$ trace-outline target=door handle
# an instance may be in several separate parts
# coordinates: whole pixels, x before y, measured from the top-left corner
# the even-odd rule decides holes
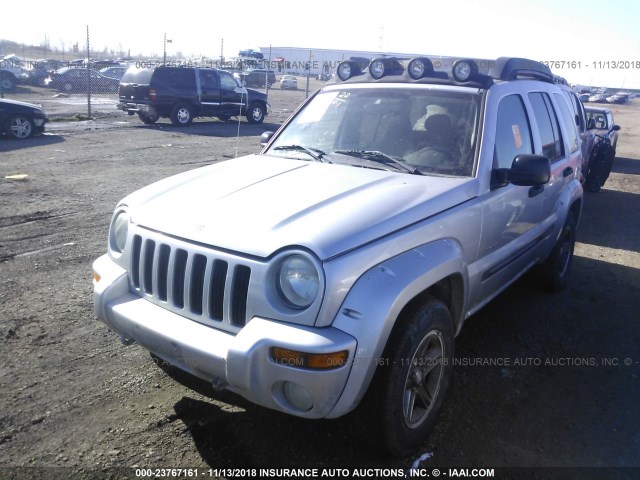
[[[574,170],[572,167],[566,167],[563,171],[563,177],[567,177],[573,174]]]
[[[538,186],[534,186],[529,189],[529,197],[532,198],[542,193],[544,189],[544,185],[536,185]]]

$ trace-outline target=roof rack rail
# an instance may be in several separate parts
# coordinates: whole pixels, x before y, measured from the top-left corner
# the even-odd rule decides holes
[[[554,76],[548,66],[540,62],[523,58],[499,57],[495,62],[490,74],[494,78],[507,81],[522,78],[529,78],[544,81],[550,83],[554,83]]]

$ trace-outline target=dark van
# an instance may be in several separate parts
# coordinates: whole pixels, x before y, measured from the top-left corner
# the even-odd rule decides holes
[[[132,115],[136,113],[145,124],[154,124],[160,117],[169,118],[175,126],[189,126],[195,117],[203,116],[216,117],[222,120],[227,120],[235,116],[246,116],[248,123],[261,124],[268,112],[267,96],[260,92],[243,87],[233,74],[226,71],[210,68],[157,66],[153,67],[131,66],[120,80],[118,108]]]
[[[275,72],[271,70],[268,71],[264,69],[254,69],[242,73],[242,81],[245,86],[250,87],[266,87],[267,85],[270,87],[276,83],[276,79]]]

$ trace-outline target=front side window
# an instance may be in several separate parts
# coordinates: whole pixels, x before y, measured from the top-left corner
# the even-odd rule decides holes
[[[232,75],[226,72],[220,72],[220,80],[221,88],[225,90],[233,90],[239,86],[237,81],[236,81]]]
[[[462,91],[449,89],[389,86],[373,88],[369,87],[333,88],[320,92],[293,120],[271,146],[268,154],[306,159],[310,156],[300,146],[319,152],[325,161],[352,164],[362,167],[382,168],[381,164],[399,162],[408,170],[416,170],[421,173],[460,176],[472,176],[475,147],[478,140],[478,129],[481,95],[477,90]]]
[[[496,130],[494,152],[494,168],[511,168],[513,161],[518,154],[532,154],[533,152],[531,133],[529,122],[521,96],[513,94],[506,97],[500,101],[497,114]]]

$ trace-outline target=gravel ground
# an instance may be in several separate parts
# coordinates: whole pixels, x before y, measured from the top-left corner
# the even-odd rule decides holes
[[[376,469],[407,469],[416,458],[386,459],[358,435],[361,419],[358,412],[333,421],[307,421],[257,407],[232,394],[212,391],[207,385],[158,367],[141,347],[121,345],[116,335],[95,319],[92,304],[91,263],[106,250],[108,224],[117,201],[130,192],[162,177],[258,151],[261,132],[276,129],[305,97],[304,91],[271,91],[272,112],[263,126],[204,119],[185,129],[174,128],[166,119],[151,127],[114,110],[115,98],[94,97],[94,120],[78,120],[77,114],[86,114],[86,97],[54,98],[49,90],[24,88],[11,97],[43,104],[54,120],[44,136],[20,142],[0,138],[0,472],[0,478],[136,478],[135,468],[198,468],[201,476],[239,477],[242,471],[208,471],[214,469],[305,468]],[[439,467],[443,476],[453,476],[461,468],[495,468],[499,478],[640,478],[640,329],[640,102],[614,107],[614,116],[622,128],[613,173],[600,194],[586,194],[571,285],[557,295],[538,292],[520,281],[469,320],[456,342],[458,365],[436,430],[421,450],[434,456],[420,464],[426,474]],[[395,471],[365,470],[369,476],[392,476]],[[26,180],[9,180],[5,176],[27,174]],[[550,467],[554,469],[516,470],[522,467]],[[564,467],[590,467],[585,471]]]

